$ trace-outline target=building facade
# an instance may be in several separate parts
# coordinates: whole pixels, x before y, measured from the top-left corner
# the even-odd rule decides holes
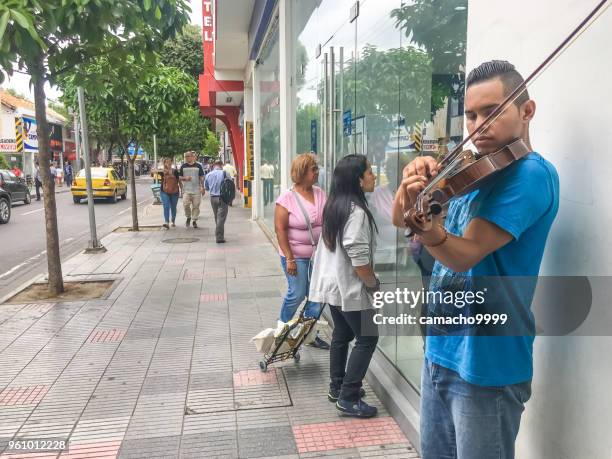
[[[200,78],[200,102],[202,113],[226,124],[234,157],[244,181],[245,204],[252,207],[252,216],[272,233],[274,200],[264,200],[260,171],[263,162],[274,165],[274,198],[291,186],[289,168],[292,159],[301,152],[314,152],[319,156],[321,186],[327,190],[335,162],[349,152],[367,155],[377,175],[377,188],[368,198],[379,228],[375,268],[386,290],[422,287],[420,269],[426,261],[413,254],[409,240],[391,224],[390,206],[403,166],[419,154],[441,157],[463,139],[463,99],[466,73],[484,60],[506,59],[526,77],[598,3],[573,0],[552,1],[416,0],[225,0],[204,2],[205,75]],[[611,166],[607,135],[612,118],[608,77],[612,61],[608,44],[612,39],[612,12],[603,13],[529,89],[539,109],[531,127],[532,145],[557,167],[561,181],[561,208],[549,240],[541,272],[547,276],[608,276],[612,252],[600,250],[612,245],[612,238],[607,232],[610,209],[603,202],[611,183],[602,173]],[[610,318],[604,293],[594,290],[590,316],[572,336],[536,338],[533,395],[527,406],[518,440],[517,458],[610,458],[612,441],[603,410],[612,400],[602,381],[612,375],[612,365],[604,356],[612,341],[609,335],[584,336],[594,320]],[[369,374],[372,382],[413,442],[418,445],[420,371],[423,357],[423,340],[416,328],[385,329]],[[388,314],[400,315],[403,305],[389,305]]]

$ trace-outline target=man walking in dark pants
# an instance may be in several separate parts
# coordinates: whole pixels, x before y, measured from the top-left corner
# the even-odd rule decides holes
[[[36,200],[39,201],[41,200],[40,192],[40,188],[42,185],[40,174],[39,164],[37,161],[35,164],[35,171],[34,178],[36,194]]]
[[[223,169],[223,162],[219,160],[214,163],[214,169],[206,175],[205,182],[205,188],[210,194],[211,205],[215,219],[216,227],[215,235],[217,243],[225,243],[224,234],[224,226],[228,211],[228,206],[221,198],[221,186],[227,175]]]

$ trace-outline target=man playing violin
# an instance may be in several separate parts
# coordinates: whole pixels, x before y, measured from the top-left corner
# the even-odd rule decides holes
[[[555,167],[531,149],[528,125],[534,117],[536,106],[525,89],[491,125],[473,138],[479,155],[488,155],[501,149],[516,139],[522,139],[531,152],[497,173],[476,190],[450,199],[445,221],[440,214],[432,217],[432,226],[416,236],[435,259],[430,290],[441,289],[446,285],[456,286],[480,275],[504,279],[522,276],[537,279],[548,233],[558,210],[559,183]],[[421,454],[424,459],[454,458],[467,459],[512,458],[524,405],[531,396],[533,333],[510,336],[485,336],[464,331],[459,333],[431,333],[427,332],[421,392]],[[467,129],[470,134],[479,128],[487,117],[516,88],[525,85],[522,76],[507,61],[489,61],[471,71],[466,80],[465,110]],[[415,204],[418,195],[441,170],[433,157],[423,156],[415,159],[403,170],[403,180],[393,203],[393,223],[399,227],[405,227],[404,212]],[[519,311],[526,329],[535,329],[530,309],[534,288],[516,289],[498,293],[510,311]]]

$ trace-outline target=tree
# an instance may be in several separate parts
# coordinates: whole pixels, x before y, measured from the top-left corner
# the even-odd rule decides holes
[[[206,137],[209,131],[210,121],[202,116],[198,108],[191,106],[184,111],[171,113],[168,122],[167,131],[157,133],[157,146],[158,158],[163,157],[168,157],[173,158],[182,157],[186,151],[195,151],[200,152],[204,150]],[[152,139],[148,139],[144,144],[145,151],[153,152],[153,143]]]
[[[14,65],[30,73],[34,91],[35,107],[39,145],[39,161],[42,166],[47,166],[51,158],[50,149],[49,128],[46,117],[44,85],[46,81],[55,82],[58,76],[102,54],[119,66],[128,55],[136,56],[138,60],[149,61],[153,58],[153,52],[160,47],[163,40],[173,36],[188,22],[189,9],[186,0],[97,0],[93,1],[73,0],[5,0],[0,5],[0,66],[7,74],[12,75]],[[40,167],[43,182],[49,283],[50,294],[56,295],[64,291],[60,257],[54,185],[47,167]],[[0,83],[5,75],[0,71]]]
[[[217,157],[219,153],[220,146],[220,142],[216,135],[212,132],[208,130],[204,144],[203,153],[209,156]]]
[[[0,154],[0,169],[9,169],[10,167],[8,162],[3,154]]]
[[[344,107],[354,107],[355,113],[365,116],[366,120],[368,155],[371,161],[380,166],[384,159],[386,146],[392,131],[401,121],[409,125],[421,122],[429,116],[431,108],[431,61],[427,53],[412,46],[380,50],[367,43],[362,50],[358,60],[353,59],[347,62],[343,70],[344,94]],[[443,101],[436,101],[438,108],[443,105]]]
[[[431,59],[433,72],[437,76],[432,83],[432,95],[440,100],[449,97],[462,97],[464,90],[464,79],[466,56],[467,0],[415,0],[392,11],[391,16],[396,20],[396,24],[412,42],[425,49]]]
[[[196,81],[199,79],[199,75],[203,73],[204,64],[203,57],[203,46],[201,29],[194,25],[188,25],[183,29],[182,33],[170,40],[166,41],[160,52],[160,60],[164,65],[174,67],[182,70],[189,75]]]
[[[105,57],[101,57],[91,64],[71,73],[61,80],[64,96],[68,101],[76,99],[76,88],[80,81],[90,80],[89,75],[97,75],[95,87],[87,87],[87,116],[94,126],[102,127],[108,130],[107,134],[112,144],[117,143],[124,152],[134,149],[135,155],[128,155],[131,202],[132,202],[132,231],[139,231],[134,168],[138,150],[158,132],[163,139],[176,128],[176,118],[191,108],[191,95],[195,89],[193,79],[179,69],[158,64],[152,65],[141,65],[131,56],[119,67],[112,63]],[[127,83],[121,74],[128,69],[137,73],[136,77]]]

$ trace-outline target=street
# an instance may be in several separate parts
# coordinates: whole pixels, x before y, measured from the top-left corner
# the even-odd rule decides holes
[[[13,206],[10,223],[0,226],[1,249],[0,254],[0,292],[16,278],[22,278],[26,272],[38,266],[46,267],[46,245],[43,201],[36,201],[34,197],[30,205],[18,203]],[[78,205],[74,204],[70,192],[56,193],[58,223],[62,258],[76,251],[86,248],[90,235],[87,205],[87,199]],[[131,224],[131,200],[128,186],[128,199],[113,204],[104,200],[95,200],[96,221],[99,239],[121,224]],[[137,181],[137,198],[140,205],[151,201],[152,197],[149,180]]]

